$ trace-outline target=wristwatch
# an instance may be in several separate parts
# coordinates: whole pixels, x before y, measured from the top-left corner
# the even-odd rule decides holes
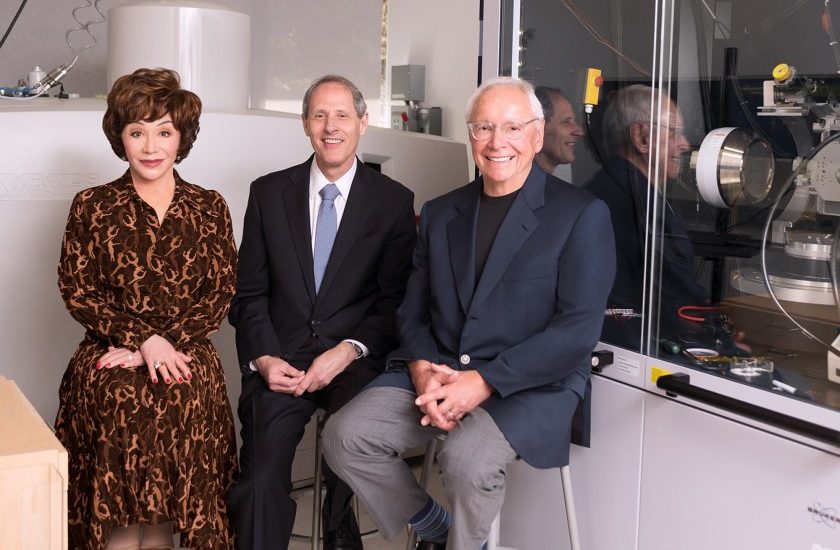
[[[346,341],[351,344],[353,347],[356,353],[356,359],[361,359],[364,355],[364,351],[362,347],[358,344],[356,342],[350,341]]]

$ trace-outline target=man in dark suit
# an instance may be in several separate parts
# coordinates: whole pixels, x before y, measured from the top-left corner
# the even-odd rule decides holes
[[[290,497],[292,460],[310,416],[321,406],[329,417],[351,399],[384,368],[385,356],[396,346],[395,313],[404,295],[416,233],[412,191],[360,163],[354,153],[368,122],[365,102],[359,89],[344,77],[329,75],[314,82],[304,96],[301,122],[316,154],[303,164],[261,177],[252,183],[244,224],[236,294],[231,305],[230,322],[235,327],[238,356],[244,372],[238,413],[242,424],[241,476],[228,497],[241,549],[287,548],[295,516],[295,501]],[[327,496],[323,511],[326,549],[336,550],[363,548],[350,505],[351,490],[327,468],[325,472]]]
[[[520,457],[538,469],[567,464],[572,420],[587,388],[590,354],[600,334],[606,300],[615,272],[613,238],[607,206],[586,192],[545,173],[533,160],[543,141],[542,110],[530,83],[503,77],[483,84],[470,99],[467,111],[473,156],[483,175],[472,183],[427,203],[421,215],[419,237],[405,300],[398,313],[399,348],[390,355],[386,372],[326,424],[324,446],[328,463],[351,485],[387,539],[396,536],[408,522],[418,531],[422,548],[478,549],[486,539],[493,519],[502,507],[506,464]],[[450,435],[438,457],[452,517],[420,488],[398,454],[446,431]]]

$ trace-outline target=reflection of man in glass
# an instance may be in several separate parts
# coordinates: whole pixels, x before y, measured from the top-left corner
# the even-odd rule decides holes
[[[603,168],[587,185],[588,190],[606,202],[610,208],[615,233],[618,272],[609,300],[609,307],[626,311],[612,313],[606,317],[602,339],[606,342],[638,349],[640,344],[642,303],[645,284],[645,246],[655,251],[654,272],[646,275],[657,280],[658,327],[653,333],[686,347],[712,347],[724,353],[734,352],[733,343],[718,317],[706,324],[687,320],[678,313],[682,306],[706,306],[708,301],[707,290],[695,281],[694,253],[685,229],[663,194],[667,181],[678,176],[683,158],[690,148],[683,131],[683,118],[675,102],[647,86],[633,85],[614,92],[603,118],[603,133],[608,156]],[[646,230],[655,224],[656,234]]]
[[[578,140],[584,135],[583,130],[576,122],[575,115],[571,104],[559,89],[539,85],[534,91],[542,106],[545,118],[544,137],[544,143],[542,149],[535,157],[535,161],[547,174],[552,174],[557,166],[561,164],[569,164],[575,160],[574,148]]]

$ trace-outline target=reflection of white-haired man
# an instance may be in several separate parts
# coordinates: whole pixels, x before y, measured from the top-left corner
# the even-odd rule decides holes
[[[684,133],[683,117],[675,102],[665,95],[647,86],[631,85],[613,93],[603,119],[603,133],[608,156],[603,169],[584,187],[609,205],[615,234],[618,268],[615,282],[609,298],[610,307],[642,311],[642,298],[644,285],[646,231],[655,224],[657,228],[657,247],[662,253],[661,272],[654,275],[661,283],[659,290],[659,337],[699,347],[716,345],[726,352],[738,351],[733,346],[747,347],[733,341],[722,329],[704,340],[689,341],[701,327],[678,316],[678,309],[683,306],[705,306],[708,301],[708,292],[695,279],[694,253],[687,233],[681,221],[663,195],[667,181],[678,177],[683,160],[690,147]],[[603,341],[638,349],[641,327],[638,321],[608,318],[605,323]],[[660,193],[656,202],[648,198],[648,192]]]
[[[536,156],[534,161],[547,173],[551,175],[559,164],[569,164],[575,160],[575,147],[578,141],[584,134],[583,130],[577,123],[572,106],[561,90],[557,88],[542,86],[538,86],[535,90],[535,94],[540,101],[545,119],[545,124],[543,146]]]
[[[614,274],[612,231],[606,206],[585,192],[547,174],[532,161],[542,142],[542,111],[530,83],[504,77],[484,83],[469,100],[467,112],[472,152],[482,177],[426,204],[422,211],[413,270],[397,321],[400,347],[389,356],[387,371],[328,422],[323,436],[326,460],[357,493],[387,539],[395,537],[409,523],[419,532],[421,547],[475,550],[482,545],[503,502],[506,464],[520,457],[537,469],[567,465],[572,419],[588,385],[589,355],[600,334],[605,302]],[[418,485],[399,454],[447,431],[448,439],[438,458],[453,518]]]

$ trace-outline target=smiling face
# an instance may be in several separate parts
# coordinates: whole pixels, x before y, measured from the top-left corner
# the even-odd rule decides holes
[[[690,148],[684,132],[684,121],[679,109],[671,102],[668,111],[663,114],[659,124],[659,139],[658,144],[659,156],[659,172],[666,174],[668,178],[676,178],[679,174],[683,159]]]
[[[545,122],[544,144],[538,156],[542,168],[551,167],[550,173],[558,164],[568,164],[575,160],[574,148],[577,142],[584,134],[582,128],[577,124],[571,104],[568,100],[560,96],[555,95],[552,99],[554,113],[551,119]]]
[[[368,113],[359,118],[354,107],[352,94],[346,87],[336,82],[325,82],[317,87],[311,95],[308,116],[302,118],[305,133],[309,137],[314,150],[316,163],[321,171],[329,181],[335,181],[343,175],[352,167],[360,137],[365,133],[368,123]]]
[[[647,174],[648,166],[657,166],[660,181],[666,178],[678,178],[684,157],[690,149],[690,145],[684,133],[684,123],[682,115],[676,105],[668,100],[668,107],[663,109],[659,122],[652,128],[648,122],[635,122],[631,124],[636,128],[631,129],[631,135],[636,153],[630,160],[644,173],[652,179],[654,174]]]
[[[514,138],[503,136],[499,125],[509,122],[525,123],[534,119],[535,115],[526,94],[515,86],[501,85],[490,88],[477,98],[470,114],[470,122],[485,122],[494,125],[492,134],[488,139],[480,141],[470,136],[473,158],[483,177],[485,193],[496,196],[507,194],[519,189],[524,183],[530,171],[535,154],[543,145],[543,121],[540,119],[524,125],[521,134]]]
[[[180,133],[174,126],[171,119],[167,114],[155,121],[138,121],[127,124],[121,134],[123,144],[134,184],[155,183],[173,177],[173,167],[175,163],[180,143]]]

